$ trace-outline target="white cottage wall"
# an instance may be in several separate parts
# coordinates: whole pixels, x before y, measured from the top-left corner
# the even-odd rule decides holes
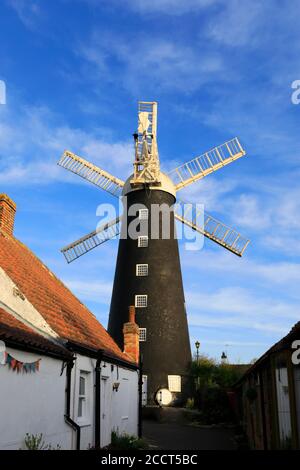
[[[138,372],[133,370],[128,369],[106,361],[101,361],[101,386],[100,425],[101,447],[109,445],[111,441],[111,433],[114,430],[121,434],[125,432],[132,435],[138,435]],[[74,366],[72,372],[72,391],[71,398],[73,406],[72,409],[72,418],[81,428],[81,449],[85,449],[94,445],[95,437],[95,374],[96,360],[77,354]],[[87,379],[86,384],[86,411],[83,417],[78,416],[80,379],[81,373]]]
[[[104,447],[110,443],[111,432],[115,431],[119,434],[125,433],[138,436],[138,405],[139,401],[138,390],[138,371],[127,369],[104,361],[101,365],[101,394],[102,398],[101,403],[102,408],[101,413],[101,446]]]
[[[54,446],[60,445],[62,449],[76,449],[76,432],[64,422],[65,403],[66,369],[61,377],[62,361],[45,356],[7,348],[7,352],[17,359],[23,362],[33,362],[41,358],[39,371],[32,373],[18,373],[9,369],[7,365],[0,366],[0,449],[17,449],[24,448],[24,438],[26,433],[37,435],[42,433],[45,443]],[[101,438],[101,448],[110,444],[112,431],[134,435],[138,435],[138,372],[102,360],[101,367],[101,404],[100,408]],[[81,450],[85,450],[94,445],[95,437],[95,374],[96,360],[77,353],[71,377],[71,418],[81,427]],[[80,376],[85,377],[85,403],[83,416],[79,416]]]
[[[66,374],[60,376],[62,361],[49,357],[7,348],[7,352],[17,359],[23,362],[33,362],[41,358],[39,372],[26,373],[9,370],[8,365],[0,365],[0,449],[17,449],[24,448],[24,438],[26,433],[33,434],[38,434],[42,433],[45,443],[53,446],[60,445],[62,449],[71,449],[72,429],[64,422]]]

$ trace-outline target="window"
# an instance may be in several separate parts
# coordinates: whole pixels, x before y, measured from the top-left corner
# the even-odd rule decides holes
[[[142,308],[147,307],[147,295],[135,295],[135,307]]]
[[[181,376],[179,375],[168,375],[168,387],[170,392],[181,392]]]
[[[148,218],[148,209],[140,209],[139,212],[139,219],[142,220],[147,220]]]
[[[87,418],[88,411],[87,402],[88,377],[89,373],[88,372],[80,371],[79,382],[78,406],[78,415],[77,413],[78,418]]]
[[[146,340],[146,328],[139,328],[139,341],[141,342],[145,342]]]
[[[148,247],[148,236],[139,236],[138,239],[138,247]]]
[[[136,276],[148,276],[148,264],[137,264],[136,267]]]

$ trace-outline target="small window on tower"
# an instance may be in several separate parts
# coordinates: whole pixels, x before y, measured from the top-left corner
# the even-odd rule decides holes
[[[148,247],[148,236],[139,236],[138,239],[138,247]]]
[[[141,342],[145,342],[146,340],[146,330],[147,332],[146,328],[139,328],[139,341]]]
[[[148,209],[140,209],[139,212],[139,219],[142,220],[147,220],[148,218]]]
[[[137,264],[136,267],[136,276],[148,276],[148,264]]]
[[[147,295],[135,295],[135,307],[139,308],[143,308],[147,307]]]

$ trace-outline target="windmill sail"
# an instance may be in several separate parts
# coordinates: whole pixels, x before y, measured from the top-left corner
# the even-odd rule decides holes
[[[232,162],[245,155],[245,151],[242,147],[237,137],[217,147],[176,168],[167,174],[176,186],[176,190],[181,189]]]
[[[61,249],[61,251],[65,257],[67,262],[69,263],[73,261],[88,252],[100,245],[106,241],[115,237],[120,233],[120,227],[121,217],[119,217],[106,224],[101,226],[96,230],[90,233],[69,245]]]
[[[78,175],[101,188],[102,189],[117,197],[121,195],[124,182],[105,171],[73,153],[69,151],[65,151],[62,156],[60,160],[58,161],[58,165]]]
[[[195,206],[192,204],[185,204],[179,201],[177,201],[174,214],[176,219],[190,227],[194,230],[202,234],[211,240],[227,249],[238,256],[242,256],[250,241],[235,230],[224,224],[210,215],[206,212],[201,210],[202,209],[193,210]]]

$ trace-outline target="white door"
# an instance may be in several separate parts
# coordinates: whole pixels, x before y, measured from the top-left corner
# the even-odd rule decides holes
[[[299,366],[293,368],[294,372],[295,392],[296,401],[297,415],[297,419],[299,438],[299,445],[300,443],[300,370]]]
[[[107,377],[101,377],[101,399],[100,408],[101,418],[100,423],[101,421],[101,427],[100,431],[101,435],[101,447],[109,445],[111,441],[111,396],[109,388],[109,381]]]
[[[291,428],[290,407],[289,395],[288,380],[288,373],[286,367],[277,367],[276,370],[276,383],[277,395],[278,413],[279,423],[280,439],[282,447],[284,448],[289,446],[292,432]]]
[[[142,378],[142,406],[146,406],[147,404],[147,375],[143,375]]]

